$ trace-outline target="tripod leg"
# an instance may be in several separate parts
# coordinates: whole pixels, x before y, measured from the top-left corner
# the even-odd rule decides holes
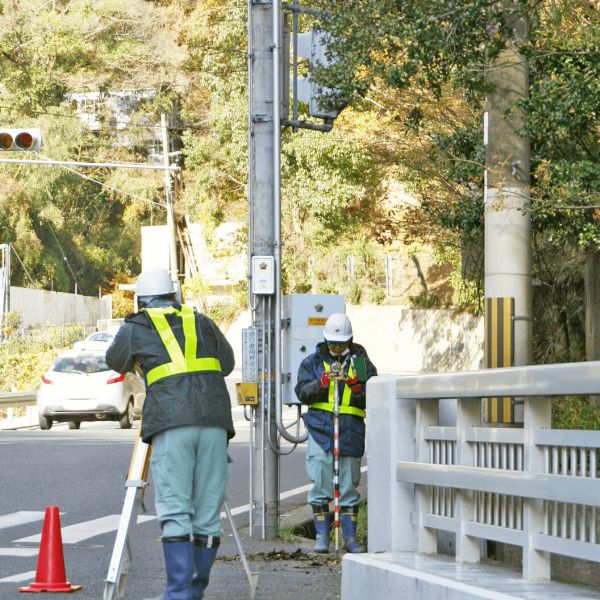
[[[103,600],[111,600],[124,597],[127,574],[132,561],[131,539],[137,518],[139,505],[141,504],[144,489],[147,484],[145,479],[147,471],[150,452],[150,447],[142,441],[138,434],[131,461],[126,487],[125,499],[113,549],[107,577],[105,583]],[[140,498],[136,497],[140,491]]]
[[[225,499],[224,504],[225,510],[240,556],[240,558],[247,576],[250,588],[250,599],[254,600],[255,596],[259,573],[250,571],[250,568],[248,563],[246,557],[233,517],[226,500]]]

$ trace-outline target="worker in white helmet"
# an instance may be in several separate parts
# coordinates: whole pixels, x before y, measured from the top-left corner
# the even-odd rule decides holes
[[[107,364],[116,371],[124,374],[138,363],[146,377],[146,395],[142,417],[142,440],[152,444],[151,464],[155,490],[155,500],[167,576],[166,591],[159,597],[163,600],[199,600],[203,597],[222,534],[220,511],[224,500],[227,477],[227,443],[234,434],[230,400],[224,379],[234,368],[234,355],[231,347],[213,320],[178,302],[170,275],[164,268],[141,272],[136,284],[136,293],[139,311],[126,319],[107,351]]]
[[[316,535],[315,552],[324,553],[329,551],[330,514],[328,505],[334,496],[333,481],[334,385],[339,385],[339,498],[341,529],[345,547],[348,552],[357,553],[365,551],[356,540],[356,521],[360,496],[357,490],[360,480],[361,457],[364,453],[365,427],[365,382],[377,374],[377,370],[368,357],[365,348],[353,342],[352,324],[344,313],[334,313],[328,318],[324,330],[324,341],[318,344],[315,352],[305,358],[300,365],[295,392],[299,400],[310,408],[302,415],[308,430],[308,445],[306,463],[308,476],[312,483],[307,502],[312,506]],[[335,362],[341,363],[346,380],[337,382],[330,381],[331,364]]]

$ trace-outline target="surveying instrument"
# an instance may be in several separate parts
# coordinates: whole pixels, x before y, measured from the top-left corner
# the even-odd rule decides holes
[[[125,485],[126,491],[125,498],[104,589],[103,600],[115,600],[124,598],[127,576],[133,560],[132,545],[137,519],[140,509],[145,512],[143,500],[145,489],[148,484],[148,474],[151,446],[141,440],[141,427],[136,440]],[[226,500],[223,506],[248,580],[250,599],[254,600],[258,578],[259,574],[250,570],[233,517]]]

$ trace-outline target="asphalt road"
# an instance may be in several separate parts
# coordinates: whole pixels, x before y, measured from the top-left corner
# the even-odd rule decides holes
[[[124,485],[138,425],[137,421],[132,430],[120,430],[117,423],[83,423],[80,430],[70,430],[64,425],[55,425],[50,431],[28,430],[0,432],[0,600],[24,596],[16,590],[34,580],[40,535],[46,506],[58,506],[60,510],[65,564],[69,581],[84,586],[76,597],[84,600],[101,598],[125,493]],[[146,492],[147,520],[138,525],[134,542],[134,569],[129,573],[126,598],[139,599],[157,596],[157,580],[164,578],[158,526],[154,517],[153,488],[151,484]],[[248,483],[249,479],[247,427],[240,408],[233,412],[238,435],[230,445],[229,453],[233,460],[229,468],[228,503],[234,513],[239,528],[247,524]],[[305,503],[307,481],[304,469],[305,447],[300,445],[293,453],[281,458],[281,490],[288,498],[281,503],[282,512]]]

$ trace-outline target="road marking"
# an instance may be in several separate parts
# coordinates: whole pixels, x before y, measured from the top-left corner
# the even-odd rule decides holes
[[[35,579],[36,571],[30,571],[14,575],[1,579],[0,578],[0,583],[15,583],[20,582],[31,579]]]
[[[12,556],[27,557],[32,556],[38,554],[38,548],[0,548],[0,556]]]
[[[90,538],[117,530],[121,516],[119,513],[118,515],[111,515],[61,528],[62,543],[66,544],[74,544]],[[40,543],[41,538],[41,534],[35,535],[14,540],[14,543]],[[156,519],[156,516],[144,515],[140,515],[137,520],[137,524]]]
[[[20,525],[37,521],[43,520],[44,516],[44,511],[20,511],[0,516],[0,529],[7,528]]]

